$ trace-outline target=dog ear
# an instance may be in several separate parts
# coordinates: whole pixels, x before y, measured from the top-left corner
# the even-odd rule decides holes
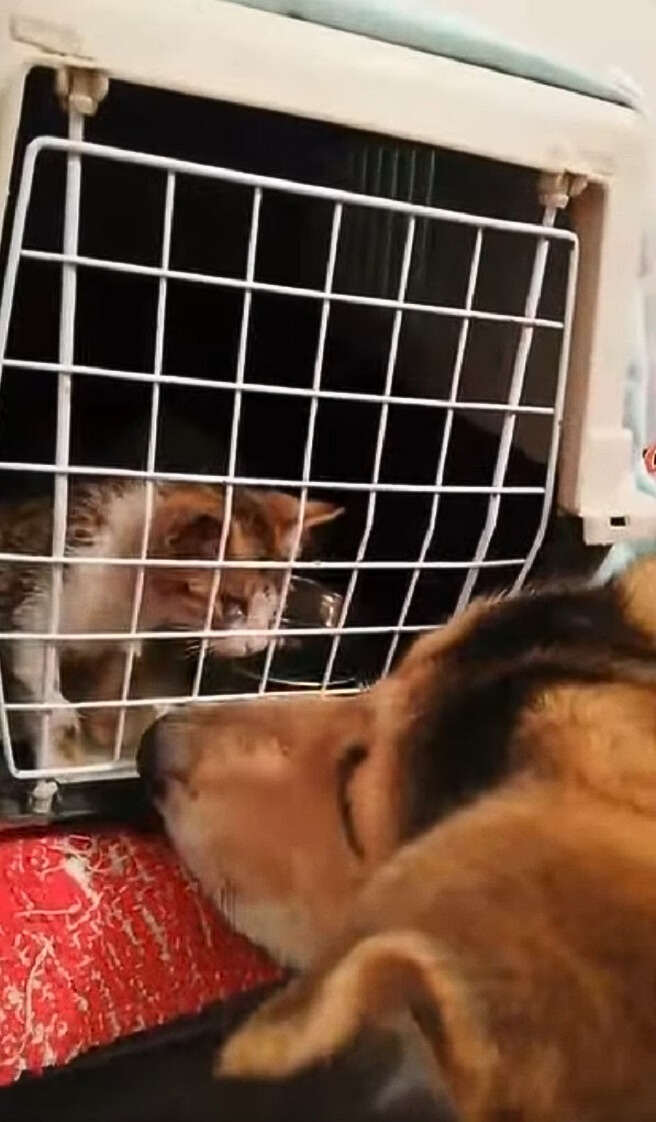
[[[277,547],[280,553],[286,556],[290,554],[296,536],[301,503],[297,497],[276,491],[266,492],[259,492],[259,497],[268,519],[274,527]],[[330,502],[319,500],[308,500],[304,506],[301,539],[301,545],[305,543],[313,531],[320,526],[334,520],[344,512],[344,508]]]
[[[213,560],[218,554],[222,529],[221,511],[215,507],[210,508],[207,504],[195,504],[187,497],[180,501],[164,503],[155,510],[152,522],[150,538],[150,556],[177,558],[183,560]]]
[[[288,1076],[313,1063],[329,1058],[353,1040],[363,1028],[378,1026],[409,1011],[439,1071],[438,1084],[446,1085],[458,1106],[480,1102],[489,1085],[495,1063],[495,1052],[480,1023],[467,990],[456,970],[444,961],[430,939],[418,933],[401,931],[373,935],[358,942],[329,965],[303,977],[269,1000],[230,1038],[216,1058],[214,1073],[219,1076],[274,1078]]]

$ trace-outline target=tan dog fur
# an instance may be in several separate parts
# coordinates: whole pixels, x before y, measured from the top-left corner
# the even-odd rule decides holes
[[[474,605],[461,619],[417,643],[391,677],[357,698],[271,702],[181,713],[163,722],[157,736],[164,778],[159,800],[175,841],[207,885],[219,874],[234,877],[242,894],[295,908],[307,940],[299,957],[317,961],[309,973],[269,1002],[228,1042],[217,1070],[230,1075],[282,1076],[334,1052],[365,1027],[409,1012],[431,1049],[437,1076],[466,1122],[646,1122],[656,1115],[656,563],[643,562],[606,590],[575,588]],[[336,763],[354,743],[368,752],[352,774],[348,792],[359,855],[347,844],[336,795]],[[436,767],[418,786],[426,805],[410,813],[413,767],[420,761]],[[459,769],[468,752],[475,766],[488,752],[487,771],[464,787]]]

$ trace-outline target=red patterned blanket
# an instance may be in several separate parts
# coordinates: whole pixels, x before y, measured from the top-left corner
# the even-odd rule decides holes
[[[0,1085],[14,1081],[23,1070],[38,1071],[49,1065],[63,1064],[85,1050],[196,1011],[211,1001],[220,1000],[275,979],[278,973],[265,956],[229,928],[186,875],[163,838],[116,830],[90,833],[54,832],[36,836],[3,835],[0,843]]]

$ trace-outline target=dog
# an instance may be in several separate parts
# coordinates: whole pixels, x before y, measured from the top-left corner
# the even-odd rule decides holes
[[[556,584],[511,597],[477,601],[446,626],[419,639],[388,678],[352,697],[298,698],[180,709],[153,726],[140,751],[140,764],[176,846],[211,894],[232,883],[244,931],[306,971],[236,1031],[217,1060],[218,1073],[280,1078],[339,1051],[364,1029],[405,1018],[425,1043],[437,1091],[446,1092],[463,1122],[645,1122],[656,1117],[656,560],[643,560],[607,585]]]

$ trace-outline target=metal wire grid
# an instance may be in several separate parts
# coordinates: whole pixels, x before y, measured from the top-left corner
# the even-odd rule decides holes
[[[290,561],[267,562],[267,568],[284,570],[283,593],[272,628],[250,633],[270,639],[256,695],[266,693],[277,637],[333,636],[320,688],[329,689],[336,656],[344,634],[389,634],[386,670],[390,667],[401,635],[428,630],[432,625],[406,623],[418,578],[428,569],[461,570],[465,578],[458,606],[462,610],[474,590],[478,574],[484,568],[516,566],[515,588],[522,583],[542,544],[552,500],[565,384],[578,257],[577,236],[554,226],[555,211],[546,209],[541,225],[489,218],[376,196],[326,188],[84,142],[80,118],[72,115],[68,140],[38,137],[26,149],[15,209],[0,310],[0,359],[3,369],[32,369],[55,375],[58,385],[55,463],[0,462],[1,470],[52,474],[55,480],[52,552],[48,555],[0,554],[0,561],[50,566],[52,574],[51,614],[47,633],[8,631],[2,638],[20,642],[40,640],[48,644],[42,701],[31,704],[8,701],[0,672],[0,727],[8,769],[15,778],[58,778],[63,774],[44,767],[20,768],[15,762],[9,725],[10,712],[30,710],[43,713],[43,738],[48,736],[48,714],[67,705],[52,701],[56,645],[63,640],[121,642],[127,651],[121,693],[115,700],[77,702],[75,709],[120,709],[112,761],[68,768],[65,775],[81,779],[130,774],[131,766],[119,757],[126,711],[129,707],[237,699],[245,694],[199,695],[209,641],[235,632],[210,628],[222,573],[229,568],[259,568],[262,562],[224,559],[235,486],[263,485],[300,492],[299,513]],[[150,639],[179,639],[179,631],[142,631],[138,624],[146,567],[179,565],[178,561],[147,558],[155,481],[161,480],[225,484],[226,515],[216,560],[189,562],[189,567],[215,571],[203,629],[186,633],[201,643],[190,696],[130,699],[129,694],[136,644]],[[146,487],[146,512],[129,633],[61,633],[59,623],[64,564],[135,566],[133,558],[65,557],[68,482],[72,475],[141,479]],[[82,166],[87,159],[144,167],[165,178],[159,265],[153,266],[81,255],[78,250]],[[76,274],[82,268],[156,278],[158,286],[154,357],[151,373],[75,364]],[[151,386],[147,463],[144,471],[97,468],[69,463],[72,377],[92,376],[146,383]],[[250,195],[251,207],[244,277],[189,272],[169,267],[177,181],[182,176],[237,185]],[[172,280],[233,289],[243,293],[237,365],[233,381],[167,374],[162,368],[168,283]],[[160,392],[164,384],[234,391],[227,472],[222,475],[184,474],[155,471]],[[333,211],[323,287],[314,289],[258,280],[256,266],[262,199],[268,191],[329,202]],[[304,388],[245,381],[252,296],[259,291],[320,301],[321,315],[311,386]],[[310,405],[301,478],[291,479],[238,476],[236,470],[241,410],[245,393],[309,398]],[[393,321],[383,393],[376,394],[322,387],[324,352],[331,309],[337,302],[390,309]],[[341,292],[335,286],[335,270],[344,214],[350,206],[388,221],[396,215],[406,224],[402,261],[396,295],[383,297]],[[374,403],[380,409],[371,481],[321,482],[312,476],[314,438],[318,409],[325,400]],[[8,357],[7,342],[19,265],[26,260],[56,263],[62,275],[59,354],[57,362],[35,362]],[[427,399],[394,393],[394,378],[402,322],[408,311],[460,321],[456,355],[448,397]],[[466,295],[462,308],[408,301],[407,290],[419,225],[422,238],[429,223],[452,223],[476,230]],[[381,482],[380,471],[389,409],[395,403],[445,410],[446,422],[433,483],[424,485]],[[365,524],[355,558],[348,561],[301,561],[297,559],[309,487],[316,491],[364,492],[368,496]],[[525,235],[536,243],[531,278],[522,315],[509,315],[475,308],[475,292],[485,232],[491,230]],[[470,326],[477,321],[519,325],[508,401],[493,403],[459,401],[458,393]],[[459,410],[501,413],[503,421],[493,481],[490,486],[445,485],[443,479],[453,420]],[[430,494],[430,511],[420,551],[406,561],[372,560],[365,557],[381,492]],[[60,153],[67,168],[63,241],[61,253],[25,246],[25,230],[37,162],[44,152]],[[340,618],[334,627],[281,628],[285,598],[293,573],[323,570],[350,573]],[[467,562],[427,561],[442,494],[487,494],[488,512],[475,555]],[[346,621],[360,573],[366,569],[408,571],[408,590],[395,626],[346,626]],[[517,416],[530,413],[551,417],[552,433],[544,487],[507,486],[505,479]],[[541,519],[531,547],[525,557],[494,560],[486,557],[504,494],[541,495]],[[535,328],[557,332],[561,339],[557,388],[553,406],[522,405],[522,391]],[[550,246],[557,240],[570,248],[567,287],[562,320],[537,316]]]

